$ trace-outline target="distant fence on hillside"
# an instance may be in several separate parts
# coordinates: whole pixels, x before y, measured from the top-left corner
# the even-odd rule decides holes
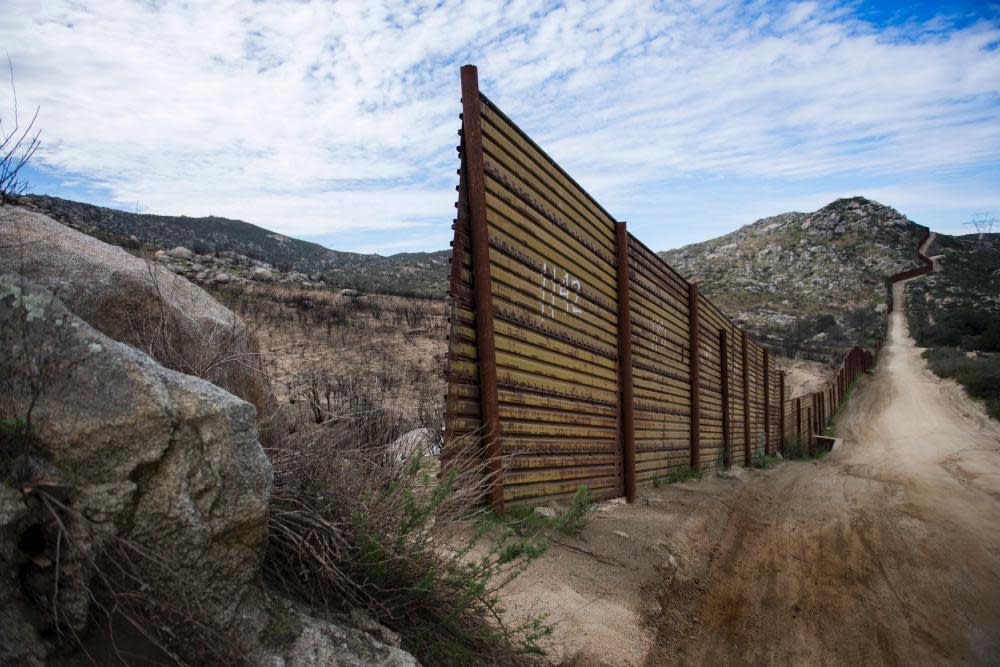
[[[895,283],[927,274],[933,271],[933,261],[926,255],[923,252],[925,244],[930,237],[931,232],[929,228],[925,228],[925,232],[918,243],[917,256],[921,266],[900,272],[887,277],[886,281],[888,312],[891,313],[894,306],[894,299],[892,287]]]
[[[480,446],[493,474],[489,501],[499,510],[507,503],[565,498],[586,484],[595,498],[635,497],[637,484],[680,469],[749,464],[756,452],[774,453],[785,437],[818,433],[840,403],[852,378],[872,364],[872,355],[855,347],[845,356],[834,383],[815,395],[789,400],[783,373],[775,370],[767,349],[756,344],[708,299],[632,235],[479,90],[475,66],[462,67],[462,121],[458,197],[450,285],[451,309],[446,417],[447,457],[460,447]]]

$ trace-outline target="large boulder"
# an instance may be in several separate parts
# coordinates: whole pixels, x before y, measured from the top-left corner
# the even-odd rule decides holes
[[[156,595],[166,599],[182,590],[197,591],[202,607],[222,629],[235,629],[258,603],[257,582],[267,540],[267,521],[272,468],[256,436],[254,407],[207,381],[167,369],[142,352],[107,337],[67,311],[51,292],[15,275],[0,274],[0,416],[4,424],[0,526],[0,595],[16,598],[0,600],[2,609],[15,609],[31,599],[42,612],[51,612],[54,576],[59,578],[61,620],[76,632],[83,628],[90,611],[89,585],[95,571],[89,566],[109,543],[134,545],[136,566]],[[0,657],[14,645],[36,646],[26,638],[22,614],[19,627],[6,621],[0,629]],[[54,517],[60,516],[61,537],[52,537]],[[39,636],[52,629],[41,626]]]
[[[351,629],[268,592],[260,583],[273,471],[256,436],[254,407],[204,380],[167,369],[140,351],[107,337],[68,311],[52,293],[15,274],[0,274],[0,665],[91,664],[72,651],[74,636],[80,639],[90,660],[102,664],[118,663],[105,621],[95,609],[109,610],[107,587],[123,586],[119,602],[137,604],[139,609],[173,609],[147,629],[197,665],[215,662],[196,652],[232,649],[249,664],[264,667],[324,667],[328,665],[410,667],[418,664],[383,627]],[[138,642],[148,656],[159,650],[147,634],[128,626],[113,631],[117,642]],[[208,627],[233,644],[215,647],[186,634],[185,622],[196,630]]]
[[[273,274],[268,268],[257,266],[250,271],[249,277],[254,280],[266,282],[270,282],[273,281]]]
[[[15,272],[55,293],[68,309],[106,335],[144,351],[169,368],[207,379],[257,407],[261,423],[267,423],[274,411],[274,402],[263,369],[256,339],[241,320],[201,288],[161,266],[76,231],[40,213],[14,206],[0,207],[0,272]],[[266,445],[269,433],[261,433]]]

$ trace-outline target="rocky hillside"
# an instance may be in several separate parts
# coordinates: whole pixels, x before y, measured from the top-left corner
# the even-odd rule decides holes
[[[403,253],[387,256],[336,251],[317,244],[288,237],[243,221],[211,216],[200,218],[138,214],[42,195],[27,195],[19,199],[19,204],[38,210],[74,228],[113,244],[128,246],[140,243],[156,248],[169,249],[180,246],[202,255],[225,253],[247,257],[286,273],[319,274],[316,279],[333,286],[375,292],[442,296],[446,294],[449,251],[426,253]]]
[[[928,255],[934,258],[941,270],[910,283],[907,288],[907,315],[911,331],[919,345],[961,347],[966,350],[1000,351],[1000,234],[970,235],[959,236],[938,235],[928,250]]]
[[[916,265],[916,247],[925,230],[894,209],[861,197],[838,200],[812,213],[790,212],[756,221],[722,237],[658,254],[687,278],[700,282],[702,289],[717,305],[762,338],[770,338],[772,343],[783,343],[788,354],[802,353],[819,358],[854,343],[871,343],[881,330],[886,293],[884,276]]]

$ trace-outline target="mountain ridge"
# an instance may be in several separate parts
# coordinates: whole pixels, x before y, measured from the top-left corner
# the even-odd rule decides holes
[[[370,291],[389,292],[443,297],[447,290],[449,250],[385,255],[356,253],[331,249],[316,243],[290,237],[244,221],[214,216],[203,217],[171,216],[135,213],[44,195],[19,196],[18,202],[48,215],[59,221],[113,243],[124,245],[130,240],[157,248],[187,247],[195,253],[230,252],[268,263],[281,271],[321,274],[327,284]]]
[[[875,345],[884,330],[885,277],[916,265],[916,245],[926,229],[894,209],[861,196],[836,200],[814,212],[787,212],[759,219],[720,237],[656,253],[688,280],[699,283],[704,294],[760,341],[781,348],[787,356],[806,356],[827,360],[854,344]],[[443,297],[447,291],[450,250],[389,255],[350,253],[289,237],[246,222],[213,216],[202,218],[138,214],[42,195],[27,195],[19,201],[76,228],[119,245],[140,244],[169,251],[176,246],[187,247],[204,259],[208,254],[249,258],[244,274],[260,261],[289,275],[308,274],[308,280],[365,291]],[[193,266],[192,276],[205,267]]]
[[[860,196],[839,199],[813,212],[787,212],[757,220],[723,236],[657,254],[689,280],[695,281],[713,302],[762,341],[782,346],[789,357],[807,353],[822,359],[853,344],[868,346],[875,344],[882,334],[886,296],[885,277],[916,265],[916,247],[927,228],[912,221],[893,208]]]

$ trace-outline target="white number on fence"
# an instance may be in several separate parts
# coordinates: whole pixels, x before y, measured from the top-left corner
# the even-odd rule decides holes
[[[541,313],[555,319],[557,312],[564,312],[568,314],[578,314],[583,312],[579,305],[581,282],[566,271],[560,271],[556,266],[543,263],[543,268],[541,272],[540,309]]]

